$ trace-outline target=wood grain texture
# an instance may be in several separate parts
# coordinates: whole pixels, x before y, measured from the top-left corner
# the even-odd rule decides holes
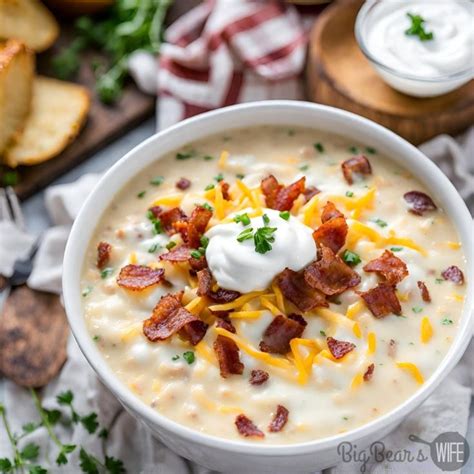
[[[414,98],[395,91],[381,79],[361,52],[354,36],[354,24],[357,13],[363,2],[359,0],[345,1],[340,0],[326,9],[317,20],[311,34],[307,70],[307,92],[310,100],[337,107],[357,113],[384,125],[413,143],[418,144],[441,133],[456,134],[462,131],[474,122],[474,81],[451,93],[435,98]]]
[[[66,349],[69,330],[65,313],[58,296],[33,290],[23,286],[13,290],[6,301],[3,313],[0,317],[0,371],[7,377],[23,387],[41,387],[45,385],[55,377],[67,358]]]

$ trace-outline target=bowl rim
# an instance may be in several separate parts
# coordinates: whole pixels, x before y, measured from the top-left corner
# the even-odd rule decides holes
[[[453,73],[432,77],[424,77],[402,72],[386,64],[372,54],[366,44],[363,29],[364,22],[367,18],[373,9],[381,5],[383,0],[366,0],[358,12],[355,23],[354,32],[357,42],[363,54],[368,60],[389,73],[404,79],[425,83],[436,84],[451,81],[472,79],[474,72],[472,65],[470,65],[465,69]]]
[[[472,219],[464,202],[446,176],[421,151],[393,132],[361,116],[337,108],[301,101],[276,100],[240,104],[204,113],[178,123],[150,137],[127,153],[110,168],[104,174],[86,199],[74,223],[66,246],[63,267],[63,297],[68,320],[75,339],[83,354],[99,377],[119,400],[150,425],[155,425],[186,441],[232,453],[277,457],[285,457],[289,455],[310,454],[335,447],[342,441],[356,441],[382,430],[384,426],[399,422],[429,396],[460,359],[472,336],[473,315],[472,311],[474,263],[471,226]],[[78,278],[84,262],[84,255],[90,240],[85,241],[81,230],[88,227],[94,229],[112,199],[124,186],[113,187],[115,177],[121,168],[131,167],[134,158],[151,145],[174,135],[186,138],[186,130],[200,123],[215,122],[226,116],[253,115],[271,113],[277,117],[291,111],[309,115],[321,115],[346,122],[352,128],[368,129],[382,141],[395,147],[399,153],[407,154],[405,165],[418,160],[417,164],[434,182],[433,187],[447,194],[443,204],[450,202],[457,215],[456,219],[449,215],[462,240],[468,271],[468,287],[460,325],[457,334],[444,358],[423,386],[401,404],[376,419],[347,432],[302,443],[261,445],[255,442],[228,439],[202,433],[172,420],[146,404],[118,379],[97,348],[85,326]],[[162,157],[166,153],[155,153],[153,160],[135,166],[127,181],[134,177]],[[240,127],[234,124],[212,132],[208,136]],[[91,225],[90,213],[99,215]],[[424,183],[419,173],[415,175]],[[286,124],[291,127],[291,118]],[[187,141],[181,139],[183,146]]]

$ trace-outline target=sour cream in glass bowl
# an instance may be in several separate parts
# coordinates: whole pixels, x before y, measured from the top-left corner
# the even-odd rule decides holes
[[[362,6],[356,21],[355,32],[360,48],[375,69],[386,82],[398,91],[417,97],[433,97],[453,91],[471,80],[474,76],[474,4],[468,0],[416,0],[409,2],[397,0],[369,0]]]

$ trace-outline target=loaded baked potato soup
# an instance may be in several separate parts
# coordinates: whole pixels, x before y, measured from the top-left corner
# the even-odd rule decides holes
[[[465,295],[463,251],[452,223],[437,202],[410,173],[386,159],[383,151],[313,130],[262,126],[203,139],[164,157],[133,179],[116,197],[105,212],[90,244],[82,274],[82,294],[86,321],[90,334],[117,377],[145,403],[165,416],[208,435],[273,444],[288,444],[308,441],[348,431],[381,416],[413,395],[435,371],[455,337]]]

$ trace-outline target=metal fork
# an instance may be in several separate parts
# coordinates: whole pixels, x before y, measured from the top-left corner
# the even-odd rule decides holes
[[[0,187],[0,221],[13,221],[19,229],[25,231],[26,229],[25,221],[18,198],[11,187],[7,187],[6,189]],[[26,259],[15,262],[13,274],[10,278],[0,277],[0,291],[8,287],[20,285],[26,282],[32,270],[32,260],[37,248],[36,243],[32,249],[29,256]]]

